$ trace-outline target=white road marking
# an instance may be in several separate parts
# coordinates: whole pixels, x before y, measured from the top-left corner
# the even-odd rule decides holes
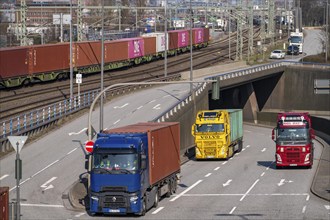
[[[264,176],[265,172],[264,172],[260,175],[263,176]]]
[[[144,107],[142,106],[140,106],[136,109],[138,110]]]
[[[239,152],[235,154],[237,155],[241,154],[239,153]]]
[[[87,213],[80,213],[74,216],[77,217],[77,218],[82,216]]]
[[[231,211],[230,210],[229,214],[232,214],[236,208],[237,207],[233,207]]]
[[[7,174],[3,175],[1,178],[0,176],[0,181],[4,179],[10,175]]]
[[[229,179],[226,183],[223,184],[222,183],[223,187],[229,186],[227,185],[231,185],[230,184],[232,180],[233,179]]]
[[[258,178],[254,183],[242,197],[240,200],[240,201],[244,201],[243,200],[246,196],[253,188],[258,182],[259,180]]]
[[[120,109],[125,107],[130,104],[128,103],[123,104],[125,105],[120,106],[116,106],[112,107],[115,109]]]
[[[302,210],[302,213],[305,213],[306,210],[306,206],[304,206]]]
[[[48,165],[44,168],[40,170],[36,173],[31,176],[32,178],[37,175],[51,166],[60,161],[58,160],[55,161]]]
[[[220,169],[220,167],[217,167],[213,170],[217,171],[216,170]]]
[[[232,160],[234,158],[232,157],[228,160]]]
[[[260,151],[263,152],[267,151],[266,150],[266,148],[264,148]]]
[[[48,185],[50,183],[56,179],[57,179],[57,177],[53,177],[40,186],[42,189],[43,187],[43,191],[46,191],[48,189],[54,188],[54,186],[52,184]]]
[[[276,185],[280,186],[285,184],[284,183],[285,179],[281,179],[281,181]]]
[[[275,193],[269,194],[265,193],[267,194],[249,194],[247,195],[254,196],[306,196],[309,194],[305,193]],[[238,194],[185,194],[182,196],[187,197],[194,197],[211,196],[244,196],[245,194],[240,193]]]
[[[206,177],[208,177],[213,174],[211,173],[209,173],[204,176]]]
[[[250,146],[251,145],[247,145],[246,148],[249,148]]]
[[[310,195],[308,194],[306,198],[306,201],[309,201]]]
[[[21,206],[32,207],[43,207],[58,208],[64,208],[64,206],[62,205],[55,205],[41,204],[33,204],[21,203]]]
[[[294,181],[290,180],[281,179],[281,181],[276,185],[280,186],[285,184],[286,183],[291,183]]]
[[[182,196],[187,192],[189,191],[201,182],[204,180],[198,180],[197,182],[192,185],[182,192],[170,200],[171,202],[174,201]]]
[[[153,100],[148,103],[152,103],[156,101],[157,100]]]
[[[152,108],[158,110],[162,108],[158,107],[162,104],[157,104],[157,105]]]
[[[245,151],[245,148],[243,148],[242,151]]]
[[[164,95],[162,98],[170,97],[172,95]]]
[[[72,132],[68,133],[69,136],[73,135],[77,135],[87,130],[87,128],[83,128],[83,129],[77,132]]]
[[[76,148],[74,148],[74,149],[67,153],[67,155],[68,155],[75,151],[76,150],[78,149]]]
[[[221,164],[224,165],[228,162],[226,161]]]
[[[324,205],[324,207],[328,210],[330,210],[330,205]]]
[[[252,131],[246,130],[244,130],[244,132],[248,132],[248,133]]]
[[[118,120],[113,123],[114,124],[118,124],[116,123],[120,122],[120,119],[118,119]]]
[[[156,214],[161,211],[164,207],[160,207],[153,212],[150,214]]]

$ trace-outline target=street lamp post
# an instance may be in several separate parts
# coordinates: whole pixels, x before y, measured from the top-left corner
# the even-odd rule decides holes
[[[72,55],[73,57],[72,45],[73,47],[72,40],[72,0],[70,0],[70,101],[72,101],[73,97],[73,58]]]
[[[102,0],[102,13],[101,30],[101,66],[101,76],[100,91],[102,91],[104,87],[104,0]],[[101,96],[100,99],[100,116],[99,131],[102,131],[103,129],[103,112],[104,108],[103,103],[103,96]]]

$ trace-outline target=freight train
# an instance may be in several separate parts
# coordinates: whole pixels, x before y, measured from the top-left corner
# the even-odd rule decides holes
[[[70,43],[53,44],[26,46],[0,49],[0,88],[9,88],[39,82],[58,80],[69,78],[70,74]],[[104,70],[111,70],[147,62],[164,57],[165,45],[165,33],[151,33],[134,38],[127,38],[109,41],[104,41]],[[101,54],[101,41],[86,41],[84,42],[74,42],[72,45],[72,59],[73,69],[75,73],[87,74],[100,72]],[[169,56],[189,51],[190,47],[190,29],[181,29],[179,30],[172,30],[167,32],[167,53]],[[194,49],[205,47],[209,44],[209,28],[192,28],[192,44]]]

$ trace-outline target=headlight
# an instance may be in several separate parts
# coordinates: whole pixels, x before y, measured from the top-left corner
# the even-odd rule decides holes
[[[138,196],[134,196],[130,197],[130,202],[136,202],[138,200]]]
[[[280,152],[284,152],[284,148],[282,146],[280,149]]]
[[[99,201],[99,198],[95,196],[91,196],[91,199],[97,201]]]
[[[311,161],[310,160],[310,154],[308,153],[305,158],[305,162]]]
[[[278,163],[279,162],[282,162],[282,160],[279,154],[276,154],[277,158]]]
[[[306,152],[306,148],[304,147],[302,147],[302,152]]]

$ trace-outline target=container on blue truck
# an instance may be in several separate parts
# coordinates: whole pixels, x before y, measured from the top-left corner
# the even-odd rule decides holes
[[[241,109],[218,109],[214,110],[203,110],[198,112],[196,118],[195,124],[192,125],[192,134],[195,138],[195,155],[196,159],[227,159],[232,157],[235,152],[239,152],[242,150],[243,140],[243,114]]]
[[[90,201],[89,212],[91,215],[96,214],[127,214],[131,213],[139,215],[144,215],[149,208],[157,207],[160,198],[164,195],[169,196],[175,193],[179,179],[180,171],[180,127],[179,123],[173,122],[162,122],[160,123],[150,122],[128,125],[123,127],[106,130],[98,134],[97,138],[94,144],[92,153],[88,157],[90,161],[86,161],[86,169],[90,163],[89,169],[90,175],[90,185],[88,190]]]

